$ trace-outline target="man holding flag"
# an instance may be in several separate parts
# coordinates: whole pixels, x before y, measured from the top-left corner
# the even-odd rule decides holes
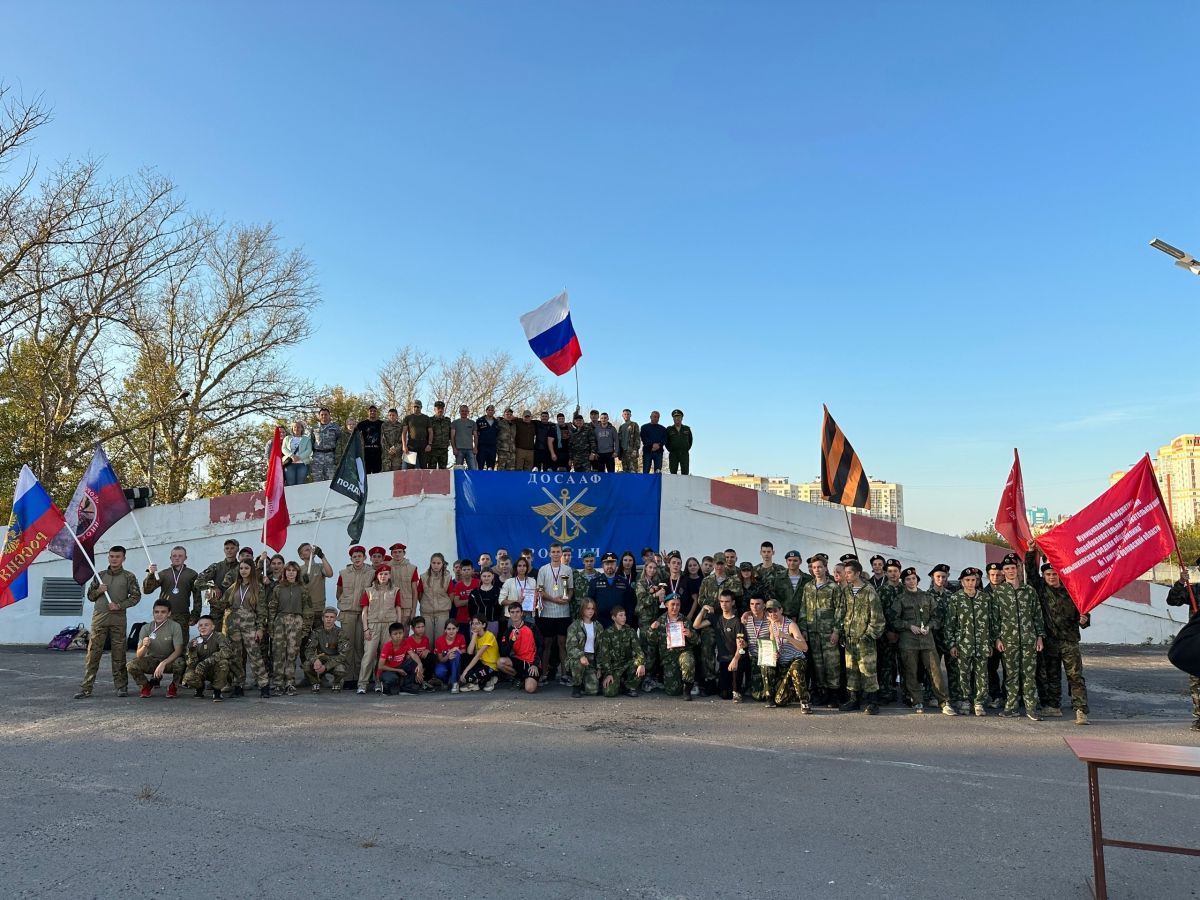
[[[107,639],[110,643],[110,652],[114,683],[118,698],[127,696],[128,676],[126,661],[127,622],[125,611],[139,602],[141,597],[140,587],[136,576],[122,567],[127,553],[123,546],[115,545],[108,551],[108,567],[97,575],[87,591],[88,599],[94,603],[91,632],[86,656],[84,676],[74,699],[90,699]]]

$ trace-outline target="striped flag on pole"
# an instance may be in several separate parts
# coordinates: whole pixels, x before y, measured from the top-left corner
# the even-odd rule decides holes
[[[827,501],[849,507],[864,509],[870,509],[870,494],[868,480],[859,458],[825,406],[822,429],[821,466],[822,496]]]

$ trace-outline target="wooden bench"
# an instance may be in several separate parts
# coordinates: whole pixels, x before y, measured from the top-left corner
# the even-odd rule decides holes
[[[1108,846],[1150,851],[1200,856],[1200,849],[1105,838],[1102,832],[1098,770],[1102,768],[1128,771],[1200,776],[1200,748],[1121,741],[1111,741],[1082,737],[1064,737],[1065,741],[1078,758],[1087,765],[1093,864],[1092,895],[1099,900],[1108,900],[1104,861],[1104,847]]]

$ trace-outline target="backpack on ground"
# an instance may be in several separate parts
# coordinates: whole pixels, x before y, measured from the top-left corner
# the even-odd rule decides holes
[[[48,649],[63,651],[70,649],[71,645],[80,631],[85,631],[84,626],[81,622],[80,624],[63,629],[50,640],[47,646]]]
[[[136,651],[137,647],[138,636],[140,629],[148,623],[144,622],[136,622],[131,627],[127,639],[127,651]]]

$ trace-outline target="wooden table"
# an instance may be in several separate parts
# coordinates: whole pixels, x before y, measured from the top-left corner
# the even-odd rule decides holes
[[[1200,849],[1105,838],[1102,832],[1098,770],[1102,768],[1141,772],[1200,776],[1200,748],[1121,741],[1109,741],[1083,737],[1064,737],[1065,741],[1079,759],[1087,765],[1092,846],[1094,872],[1091,887],[1093,895],[1098,900],[1107,900],[1107,894],[1104,861],[1104,847],[1109,846],[1140,850],[1200,856]]]

